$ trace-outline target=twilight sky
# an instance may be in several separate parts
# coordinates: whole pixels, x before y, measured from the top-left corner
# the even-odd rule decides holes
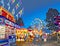
[[[49,8],[53,8],[58,10],[60,13],[60,0],[22,0],[22,1],[24,8],[24,12],[22,16],[23,21],[24,23],[24,27],[27,27],[31,25],[32,21],[36,18],[41,18],[39,19],[44,20],[46,17],[46,12],[47,12]]]
[[[46,16],[46,14],[49,8],[53,8],[58,10],[60,13],[60,0],[21,0],[21,2],[20,3],[22,2],[22,6],[19,7],[18,10],[15,10],[16,13],[14,15],[16,18],[16,14],[19,10],[20,9],[23,7],[24,7],[23,15],[20,17],[23,19],[24,25],[25,28],[29,27],[34,19],[36,18],[40,18],[41,20],[45,20]],[[15,4],[14,2],[13,5],[10,5],[11,9],[9,10],[11,13],[12,10],[19,1],[20,0],[15,0]],[[8,9],[7,2],[8,4],[9,0],[3,0],[4,2],[5,7],[4,5],[4,7],[7,9]],[[3,1],[1,0],[0,1],[0,5],[2,6],[2,5],[1,1]],[[12,0],[10,0],[10,1],[11,1]],[[20,5],[20,4],[19,4],[19,5]]]

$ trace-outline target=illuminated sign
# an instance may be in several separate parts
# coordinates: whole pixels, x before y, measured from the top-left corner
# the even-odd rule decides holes
[[[11,23],[7,20],[5,20],[5,24],[11,25],[9,24]]]

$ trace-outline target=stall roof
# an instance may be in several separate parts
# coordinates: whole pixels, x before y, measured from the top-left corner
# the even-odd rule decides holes
[[[0,7],[0,13],[1,11],[0,15],[4,15],[2,16],[6,15],[4,16],[9,19],[12,21],[12,19],[14,23],[15,22],[15,18],[14,17],[11,13],[1,6]],[[7,14],[5,14],[5,13],[6,13]],[[13,18],[11,18],[11,17],[12,17]],[[9,17],[10,17],[10,18],[9,18]]]

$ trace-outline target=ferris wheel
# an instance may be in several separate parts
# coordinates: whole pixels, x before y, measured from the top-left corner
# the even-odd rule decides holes
[[[32,21],[31,26],[33,29],[36,28],[37,28],[39,32],[43,27],[43,23],[41,19],[37,18],[36,18]]]

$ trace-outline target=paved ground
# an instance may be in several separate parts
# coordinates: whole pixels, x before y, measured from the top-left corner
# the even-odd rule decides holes
[[[17,46],[38,46],[38,45],[31,42],[17,42]],[[39,46],[40,46],[40,45],[39,44]]]
[[[52,43],[45,43],[41,45],[43,46],[57,46],[57,43],[50,42]]]
[[[60,43],[57,43],[57,41],[52,41],[44,42],[46,43],[39,41],[40,42],[32,41],[34,42],[29,42],[25,41],[27,42],[16,42],[16,44],[12,44],[9,46],[60,46]]]
[[[41,42],[16,42],[16,44],[13,44],[13,43],[10,46],[60,46],[60,43],[58,45],[57,42],[46,42],[46,43],[41,43]],[[5,45],[5,46],[9,46],[9,45]],[[16,44],[18,44],[16,45]]]
[[[45,43],[35,42],[17,42],[17,46],[56,46],[60,46],[60,45],[59,45],[55,42],[52,42],[48,43],[50,42]]]

